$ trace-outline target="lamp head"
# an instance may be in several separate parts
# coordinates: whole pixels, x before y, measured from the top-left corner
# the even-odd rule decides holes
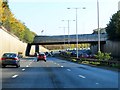
[[[69,9],[71,8],[66,8]]]

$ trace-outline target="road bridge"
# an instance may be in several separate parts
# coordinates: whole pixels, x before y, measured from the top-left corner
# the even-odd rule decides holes
[[[28,44],[26,51],[26,55],[29,55],[30,50],[32,45],[36,45],[35,52],[39,52],[39,45],[50,45],[65,44],[76,44],[76,35],[69,35],[69,37],[68,39],[68,35],[58,35],[54,36],[35,36],[34,41],[33,42]],[[94,45],[98,44],[98,35],[96,34],[81,34],[79,35],[78,36],[78,41],[79,45],[81,43],[87,43],[94,44]],[[100,37],[101,35],[100,40],[101,44],[105,44],[107,39],[107,34],[101,34]]]
[[[67,44],[69,43],[72,44],[76,44],[76,35],[70,35],[68,39],[68,35],[63,36],[65,35],[60,35],[58,36],[35,36],[33,43],[30,44],[35,44],[36,46],[36,44],[40,45],[44,45],[59,44],[65,44],[63,43]],[[78,43],[95,43],[95,45],[98,41],[98,35],[96,34],[81,34],[83,35],[78,35]],[[101,36],[100,38],[100,42],[105,43],[107,39],[107,34],[101,34],[100,36]]]

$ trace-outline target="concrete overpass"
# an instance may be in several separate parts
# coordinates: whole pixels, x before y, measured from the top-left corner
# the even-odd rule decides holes
[[[64,44],[65,41],[65,44],[68,44],[68,42],[71,44],[76,44],[76,35],[70,35],[68,39],[68,35],[63,36],[65,35],[60,35],[58,36],[35,36],[33,43],[30,44],[35,44],[36,46],[36,44],[40,45],[44,45],[59,44]],[[81,34],[83,35],[78,35],[78,43],[95,43],[95,45],[98,41],[98,35],[96,34]],[[105,43],[107,39],[107,34],[101,34],[100,37],[101,35],[100,41],[103,43]]]
[[[28,56],[32,45],[33,45],[37,46],[35,48],[35,52],[39,52],[39,45],[50,45],[65,44],[76,44],[76,35],[70,35],[68,39],[68,35],[59,35],[57,36],[35,36],[33,43],[30,43],[27,45],[26,54]],[[98,35],[96,34],[81,34],[83,35],[78,35],[78,41],[79,45],[81,43],[89,43],[93,45],[99,44],[98,43]],[[101,37],[100,38],[101,46],[105,44],[107,39],[107,34],[102,34],[100,35]]]

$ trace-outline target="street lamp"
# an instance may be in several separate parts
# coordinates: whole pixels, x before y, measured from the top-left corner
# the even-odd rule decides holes
[[[76,11],[76,45],[77,43],[76,47],[77,59],[78,57],[78,27],[77,22],[78,24],[77,12],[78,9],[80,9],[82,8],[66,8],[69,9],[75,9]],[[83,7],[82,9],[86,9],[86,7]]]
[[[67,27],[60,27],[58,28],[63,28],[64,32],[64,50],[65,48],[65,28],[69,28]]]
[[[43,34],[44,30],[41,30],[41,36]]]
[[[74,20],[61,20],[63,21],[67,21],[68,23],[68,48],[70,48],[70,42],[69,37],[70,39],[69,31],[70,33],[69,26],[69,22],[72,21],[76,21]]]
[[[99,1],[97,0],[97,16],[98,28],[98,52],[100,52],[100,35],[99,22]]]

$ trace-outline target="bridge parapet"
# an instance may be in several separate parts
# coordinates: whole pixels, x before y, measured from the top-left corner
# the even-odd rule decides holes
[[[68,40],[68,35],[63,36],[65,35],[60,35],[58,36],[36,36],[34,39],[33,43],[61,43],[66,42],[67,44]],[[97,42],[98,40],[98,35],[96,34],[81,34],[83,35],[78,35],[78,42],[89,42],[87,43],[92,42]],[[70,35],[69,38],[70,43],[74,42],[75,44],[76,40],[76,35]],[[100,40],[101,41],[106,41],[107,39],[107,34],[101,34],[100,37],[101,35]],[[65,40],[64,38],[65,36]]]

